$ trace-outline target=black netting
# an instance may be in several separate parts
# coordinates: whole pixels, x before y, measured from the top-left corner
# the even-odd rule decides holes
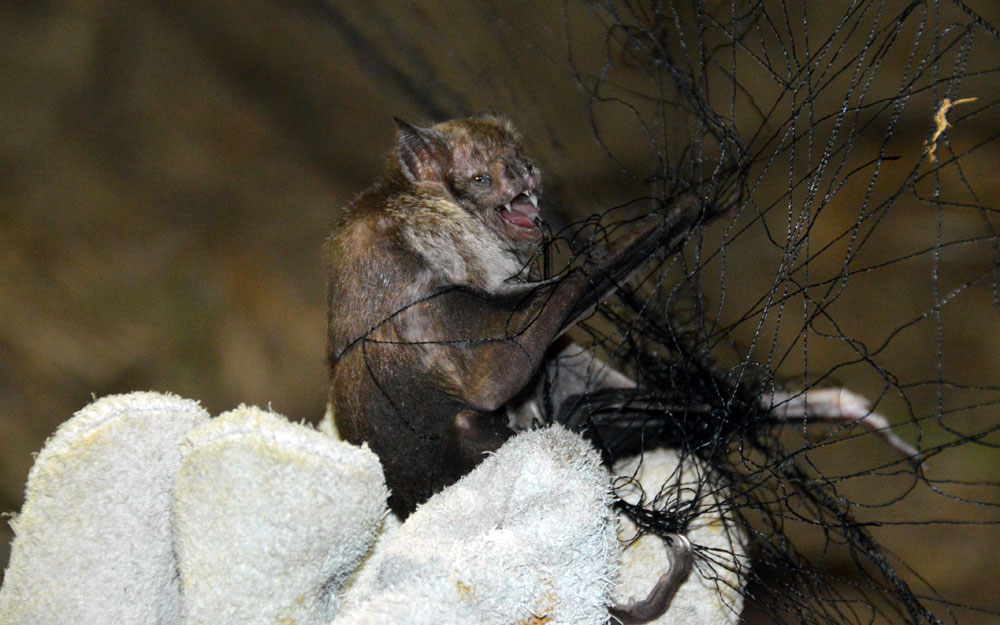
[[[554,272],[684,193],[695,193],[708,207],[737,196],[740,201],[693,230],[680,249],[664,249],[573,333],[576,340],[638,381],[638,388],[595,391],[553,420],[583,424],[611,458],[665,443],[705,462],[704,494],[725,493],[726,516],[747,530],[752,546],[744,618],[755,623],[957,622],[989,612],[937,590],[921,576],[941,563],[927,558],[912,566],[881,542],[888,528],[902,528],[902,542],[926,540],[932,531],[957,532],[993,522],[997,483],[989,470],[963,473],[957,452],[967,449],[994,470],[999,389],[994,372],[963,369],[964,342],[997,320],[999,247],[996,210],[989,205],[999,126],[996,115],[1000,36],[986,15],[957,0],[936,2],[571,2],[539,9],[535,20],[514,21],[499,7],[477,2],[464,9],[501,54],[485,63],[436,22],[434,12],[384,12],[385,33],[413,18],[428,28],[423,39],[395,35],[400,60],[355,28],[349,14],[328,4],[311,5],[337,31],[351,37],[371,71],[403,83],[429,118],[459,117],[486,103],[511,115],[526,130],[527,142],[547,171],[548,213],[553,240],[543,271]],[[856,424],[779,423],[765,397],[842,385],[867,396],[903,438],[919,447],[923,469]],[[663,534],[683,530],[696,506],[687,500],[664,510],[621,504],[643,530]],[[550,91],[570,89],[574,107],[551,109]],[[700,551],[702,564],[727,561],[723,554]]]

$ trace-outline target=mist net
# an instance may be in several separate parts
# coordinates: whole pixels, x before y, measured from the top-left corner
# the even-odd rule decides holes
[[[951,537],[969,531],[981,541],[996,541],[999,386],[995,379],[1000,301],[996,163],[1000,136],[1000,34],[987,13],[960,0],[823,2],[671,2],[654,0],[556,3],[518,7],[473,1],[460,10],[370,8],[366,17],[324,2],[308,3],[309,14],[349,41],[366,69],[403,92],[428,122],[461,116],[489,106],[509,115],[524,131],[527,148],[544,170],[550,242],[535,271],[552,275],[652,214],[663,214],[685,193],[700,198],[705,216],[680,244],[662,249],[572,332],[576,343],[636,381],[636,386],[586,392],[570,414],[545,414],[589,432],[610,460],[667,445],[698,464],[698,481],[680,498],[673,479],[620,507],[644,533],[682,532],[708,509],[747,538],[750,562],[695,544],[697,569],[707,578],[739,565],[747,622],[829,623],[968,622],[997,616],[978,589],[949,587],[949,573],[980,561]],[[830,396],[855,419],[830,418],[820,407]]]

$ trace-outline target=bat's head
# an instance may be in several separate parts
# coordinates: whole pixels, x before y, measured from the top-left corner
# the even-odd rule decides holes
[[[402,172],[411,183],[431,185],[448,194],[452,200],[520,249],[537,245],[543,240],[538,206],[541,172],[522,152],[519,135],[508,120],[494,114],[485,115],[442,122],[429,128],[418,127],[397,119],[398,129],[396,156]]]

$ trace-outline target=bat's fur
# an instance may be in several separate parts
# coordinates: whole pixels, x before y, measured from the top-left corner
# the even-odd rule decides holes
[[[436,491],[460,478],[513,433],[512,426],[529,427],[536,412],[530,404],[537,373],[555,339],[651,254],[685,233],[699,211],[689,196],[610,248],[593,255],[581,267],[546,282],[528,282],[521,269],[543,240],[537,205],[541,172],[523,155],[518,135],[505,119],[489,115],[445,122],[426,129],[399,122],[398,141],[383,178],[346,207],[327,242],[330,400],[340,434],[348,441],[369,444],[382,461],[394,511],[405,516]],[[559,362],[573,362],[579,358],[564,351]],[[589,389],[561,389],[561,398]],[[561,376],[566,380],[585,380],[582,374]],[[617,378],[605,376],[615,387],[622,384]]]
[[[486,415],[498,406],[469,406],[469,388],[477,369],[469,363],[482,357],[474,339],[505,336],[499,316],[491,320],[459,318],[449,313],[444,296],[427,300],[430,295],[452,287],[465,287],[470,293],[495,294],[520,271],[541,238],[539,227],[519,228],[503,221],[498,209],[526,190],[538,193],[539,171],[522,155],[518,136],[508,121],[493,116],[448,121],[425,130],[401,123],[399,138],[384,178],[345,208],[326,245],[329,274],[329,332],[330,396],[341,435],[351,442],[368,442],[382,460],[396,510],[405,514],[438,489],[465,473],[481,452],[477,444],[456,439],[471,434],[461,426],[482,430],[479,421],[491,422],[484,430],[487,448],[493,448],[510,434],[503,422]],[[487,175],[486,184],[473,182],[475,175]],[[457,416],[474,409],[456,426]],[[520,366],[532,368],[538,363],[522,362]]]

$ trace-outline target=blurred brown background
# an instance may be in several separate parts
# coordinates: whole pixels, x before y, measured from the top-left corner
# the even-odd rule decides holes
[[[336,210],[377,176],[394,136],[393,114],[419,123],[494,108],[510,115],[522,129],[558,204],[548,208],[556,225],[634,196],[642,186],[629,172],[649,159],[648,136],[629,110],[588,99],[583,91],[608,70],[621,80],[608,95],[629,96],[642,112],[656,107],[628,84],[635,70],[626,55],[606,55],[610,14],[592,4],[517,2],[374,4],[334,2],[319,7],[282,1],[0,0],[0,511],[17,511],[33,456],[57,425],[96,396],[151,388],[197,399],[216,414],[242,403],[266,405],[294,420],[318,420],[324,405],[324,281],[320,247]],[[995,265],[996,198],[1000,195],[996,76],[989,74],[964,80],[960,95],[981,98],[948,116],[976,113],[949,132],[953,153],[963,154],[961,177],[955,167],[910,188],[883,219],[857,259],[862,267],[911,256],[907,261],[850,277],[802,349],[802,324],[754,313],[737,323],[773,283],[787,253],[758,223],[729,246],[727,264],[707,268],[720,286],[705,288],[735,340],[766,361],[773,340],[790,354],[777,368],[793,378],[809,367],[873,398],[886,388],[869,363],[838,367],[857,356],[841,334],[874,346],[890,342],[872,358],[910,389],[888,393],[878,407],[924,448],[957,440],[943,425],[974,435],[1000,423],[995,389],[969,390],[919,383],[943,379],[982,388],[1000,385],[1000,315],[988,274]],[[942,454],[932,464],[940,491],[920,486],[898,505],[877,508],[874,517],[904,525],[876,533],[948,599],[1000,610],[996,478],[1000,463],[995,447],[968,443]],[[897,191],[921,153],[941,91],[918,91],[900,115],[887,150],[904,158],[881,174],[870,207]],[[815,227],[813,252],[852,227],[871,177],[841,193]],[[912,33],[889,49],[882,71],[898,78],[929,51]],[[878,443],[855,439],[816,456],[819,463],[878,463]],[[756,169],[756,205],[766,208],[788,190],[787,152],[772,165],[773,181]],[[809,266],[811,283],[839,275],[849,243],[841,239]],[[743,89],[760,88],[759,101],[777,100],[781,88],[756,64],[744,63]],[[847,3],[826,3],[809,17],[815,41],[843,15]],[[843,485],[853,501],[874,502],[907,482]],[[883,146],[889,115],[855,133],[858,151]],[[848,71],[824,87],[833,109],[854,77]],[[869,86],[872,101],[897,95],[899,81],[879,80]],[[722,116],[760,120],[739,94]],[[936,185],[955,206],[941,213],[923,201]],[[782,204],[765,219],[771,230],[786,231],[789,209]],[[978,53],[961,70],[993,69],[999,57]],[[992,237],[990,241],[934,248],[936,241]],[[969,286],[937,313],[933,304],[964,283]],[[10,532],[0,526],[0,569],[6,562]],[[991,3],[979,3],[984,18],[1000,24],[1000,13]],[[975,525],[910,525],[929,520],[961,520]],[[988,622],[992,617],[970,613],[961,622]],[[765,127],[774,133],[787,101]],[[709,247],[726,235],[719,229],[709,233]],[[968,23],[968,15],[951,11],[947,18]],[[840,52],[845,61],[866,41]],[[830,120],[816,125],[820,133],[832,133]]]

